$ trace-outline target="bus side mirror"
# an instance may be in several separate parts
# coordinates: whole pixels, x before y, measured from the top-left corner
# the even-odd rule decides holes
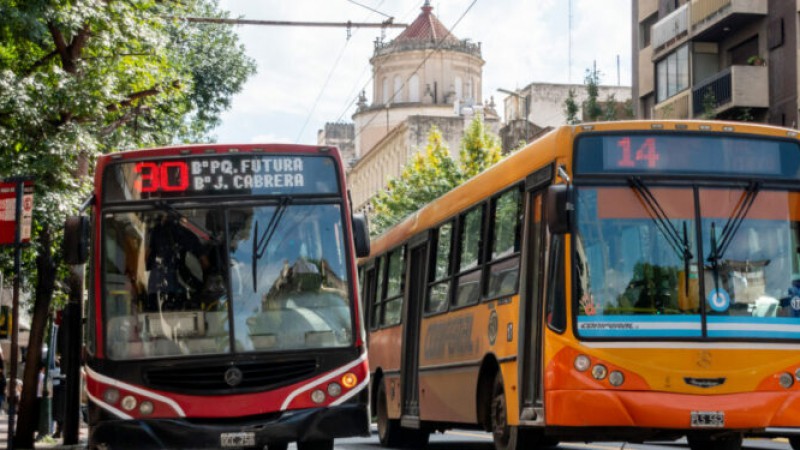
[[[90,228],[90,221],[88,216],[83,215],[77,216],[68,216],[65,221],[65,228],[62,249],[64,259],[67,264],[74,265],[85,264],[88,259]]]
[[[569,233],[573,222],[574,210],[574,190],[571,184],[567,185],[553,185],[548,188],[546,200],[546,220],[550,233],[555,235]]]
[[[368,221],[364,214],[354,214],[352,220],[355,248],[357,257],[367,257],[370,253],[370,242]]]

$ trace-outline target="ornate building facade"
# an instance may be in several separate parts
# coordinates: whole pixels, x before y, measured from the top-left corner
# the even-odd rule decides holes
[[[368,102],[366,93],[361,94],[357,110],[353,117],[354,151],[348,180],[355,210],[367,209],[370,200],[386,183],[390,177],[398,176],[406,162],[416,152],[426,147],[428,131],[434,124],[440,128],[452,154],[456,159],[464,130],[476,113],[481,113],[489,128],[496,134],[499,130],[499,119],[493,104],[484,105],[482,101],[482,69],[481,44],[456,38],[434,15],[427,0],[415,21],[393,40],[388,42],[376,41],[371,62],[373,75],[372,102]],[[318,140],[320,144],[332,144],[321,133]]]

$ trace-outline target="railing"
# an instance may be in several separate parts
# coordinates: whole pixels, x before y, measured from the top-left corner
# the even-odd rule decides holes
[[[732,100],[732,84],[731,67],[700,83],[692,89],[692,101],[694,114],[697,115],[703,112],[708,108],[714,109]]]
[[[689,9],[688,3],[674,11],[653,25],[652,30],[652,46],[657,50],[667,45],[670,41],[675,40],[688,33]]]
[[[397,43],[393,41],[387,42],[382,42],[376,41],[374,52],[375,56],[402,51],[432,49],[437,49],[457,51],[481,57],[481,44],[472,42],[468,40],[438,42],[427,41],[404,41]]]
[[[696,27],[700,23],[706,20],[731,4],[733,0],[692,0],[691,5],[691,21],[692,27]]]

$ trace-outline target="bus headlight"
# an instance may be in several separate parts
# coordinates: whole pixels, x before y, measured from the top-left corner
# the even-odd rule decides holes
[[[782,387],[787,389],[792,387],[794,383],[794,378],[791,374],[787,373],[781,373],[779,377],[779,383]]]
[[[148,401],[144,401],[140,404],[139,408],[139,412],[143,415],[148,415],[152,414],[154,410],[154,406],[152,402]]]
[[[137,402],[135,398],[131,395],[126,395],[122,400],[121,405],[123,409],[127,411],[131,411],[136,408]]]
[[[592,372],[591,373],[594,378],[598,380],[602,380],[607,376],[608,372],[607,368],[603,365],[601,364],[597,364],[592,368]]]
[[[340,384],[333,382],[328,385],[327,390],[328,395],[332,397],[336,397],[340,395],[342,392],[342,387]]]
[[[574,368],[580,372],[583,372],[589,369],[591,362],[589,358],[585,355],[578,355],[574,361]]]
[[[103,393],[103,400],[107,403],[111,404],[115,404],[120,398],[120,393],[117,389],[113,388],[107,388]]]
[[[318,404],[324,403],[325,399],[325,394],[322,390],[318,389],[312,392],[311,397],[312,401]]]
[[[617,386],[617,387],[623,384],[625,379],[623,373],[619,371],[612,371],[609,375],[609,383],[613,386]]]

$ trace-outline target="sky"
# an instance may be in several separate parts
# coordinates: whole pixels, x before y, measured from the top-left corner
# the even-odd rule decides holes
[[[501,116],[503,95],[497,88],[515,90],[534,82],[583,83],[585,71],[595,63],[601,74],[601,84],[630,86],[631,82],[631,0],[431,0],[434,15],[458,38],[481,43],[483,60],[483,100],[493,97]],[[235,28],[247,53],[257,64],[257,72],[234,98],[230,109],[222,115],[222,124],[212,132],[219,143],[285,143],[316,144],[317,132],[328,122],[351,121],[358,93],[365,89],[368,102],[372,102],[372,73],[369,59],[373,55],[374,41],[381,36],[381,28],[353,28],[349,40],[346,28],[240,25]],[[382,22],[389,16],[397,23],[411,24],[420,13],[424,0],[220,0],[220,7],[234,17],[257,20],[320,22]],[[387,42],[400,34],[401,28],[387,28],[384,38]]]

